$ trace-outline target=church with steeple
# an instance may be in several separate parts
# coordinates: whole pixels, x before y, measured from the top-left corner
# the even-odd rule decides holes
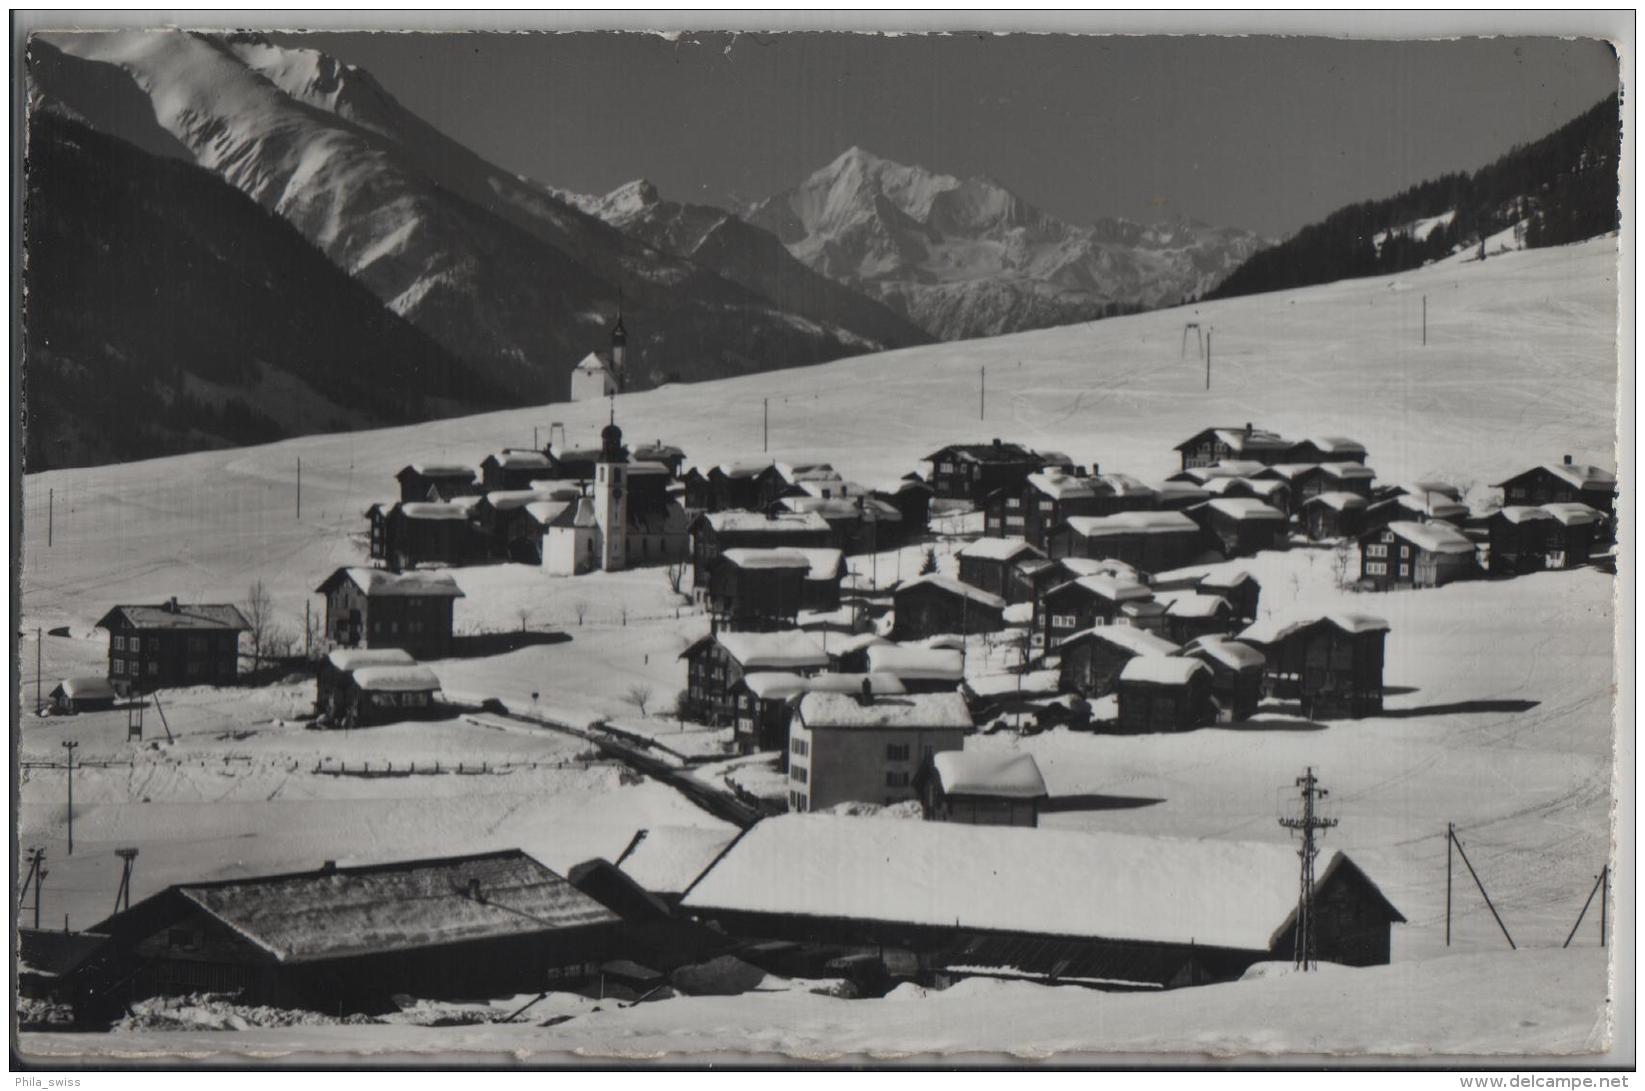
[[[618,316],[610,332],[610,350],[598,350],[590,353],[573,368],[570,384],[570,401],[580,401],[608,397],[621,392],[625,389],[627,372],[626,330],[619,304]]]

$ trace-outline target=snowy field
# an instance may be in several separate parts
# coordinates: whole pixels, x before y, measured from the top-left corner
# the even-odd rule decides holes
[[[1337,591],[1330,551],[1305,549],[1243,561],[1263,583],[1263,612],[1352,608],[1388,619],[1387,714],[1362,721],[1310,722],[1282,705],[1239,727],[1137,739],[1065,733],[973,740],[1035,753],[1057,804],[1045,825],[1277,842],[1283,789],[1309,764],[1322,776],[1341,824],[1326,840],[1361,863],[1405,914],[1390,967],[1246,982],[1149,997],[974,980],[945,992],[852,1002],[796,991],[587,1011],[553,1028],[304,1027],[242,1031],[23,1036],[26,1051],[569,1050],[597,1053],[748,1049],[806,1054],[1072,1050],[1531,1052],[1591,1049],[1604,1039],[1606,968],[1591,915],[1571,950],[1558,950],[1607,854],[1611,809],[1614,579],[1589,570],[1368,596]],[[33,717],[36,629],[68,628],[40,644],[46,681],[103,670],[107,636],[91,626],[115,602],[239,600],[262,578],[286,627],[299,632],[305,600],[334,567],[363,560],[366,506],[395,496],[394,471],[414,459],[474,461],[563,421],[573,443],[589,440],[604,421],[604,405],[557,405],[376,432],[302,438],[265,447],[31,476],[25,481],[21,759],[60,762],[63,738],[81,741],[75,785],[74,856],[67,856],[63,771],[22,768],[19,843],[46,846],[51,859],[41,923],[86,926],[109,913],[120,873],[115,847],[138,845],[134,901],[175,882],[518,845],[559,871],[594,854],[613,858],[640,826],[722,824],[671,789],[599,760],[584,739],[480,716],[336,733],[297,724],[312,688],[295,682],[254,691],[167,691],[170,743],[151,707],[142,744],[127,743],[125,711],[62,719]],[[1615,244],[1602,240],[1360,281],[621,397],[617,412],[629,443],[664,438],[700,464],[760,453],[761,399],[770,397],[773,456],[823,458],[865,485],[896,479],[945,442],[1000,436],[1154,480],[1176,468],[1173,445],[1206,425],[1250,422],[1296,436],[1343,432],[1365,442],[1380,478],[1440,477],[1473,490],[1560,455],[1612,467],[1615,429]],[[471,701],[490,696],[567,723],[641,722],[628,691],[650,689],[647,728],[665,742],[685,645],[708,626],[655,569],[563,579],[514,565],[458,570],[457,630],[556,629],[570,640],[433,665],[449,692]],[[1510,952],[1459,863],[1453,946],[1444,948],[1445,824],[1451,821],[1522,951]],[[1213,390],[1204,391],[1204,362],[1180,355],[1184,321],[1214,328]],[[851,561],[884,584],[917,571],[920,549]],[[987,418],[977,421],[979,367],[987,366]],[[368,763],[407,776],[340,775]],[[1428,346],[1419,345],[1422,297],[1428,297]],[[302,459],[302,519],[295,518],[297,459]],[[54,494],[52,546],[46,547],[47,490]]]

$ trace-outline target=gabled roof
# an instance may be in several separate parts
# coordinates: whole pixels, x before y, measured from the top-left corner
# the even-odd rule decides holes
[[[1093,641],[1110,645],[1128,652],[1135,656],[1170,656],[1180,651],[1179,646],[1147,630],[1129,624],[1096,626],[1076,632],[1059,643],[1058,649],[1066,649],[1073,645]]]
[[[1149,582],[1148,578],[1131,564],[1114,558],[1098,559],[1074,557],[1064,557],[1052,562],[1070,574],[1074,578],[1097,575],[1106,575],[1121,579],[1145,584]]]
[[[1054,668],[1020,673],[999,673],[969,678],[964,683],[963,690],[975,699],[1010,697],[1020,695],[1025,697],[1053,695],[1058,692],[1060,685],[1060,672]]]
[[[416,462],[405,466],[395,475],[397,479],[414,474],[428,478],[454,478],[471,481],[476,475],[476,469],[472,466],[453,464]]]
[[[1180,654],[1211,661],[1236,671],[1261,671],[1266,663],[1266,657],[1257,649],[1229,638],[1223,634],[1209,634],[1196,638],[1185,645]]]
[[[1031,474],[1025,479],[1028,487],[1052,499],[1062,500],[1092,498],[1096,495],[1091,479],[1076,476],[1057,470],[1050,470]]]
[[[575,370],[587,373],[592,372],[604,372],[609,370],[614,366],[609,352],[601,350],[591,352],[575,365]]]
[[[1139,581],[1108,574],[1078,577],[1049,589],[1045,597],[1060,596],[1074,589],[1116,603],[1148,599],[1154,594],[1149,587]]]
[[[947,576],[934,573],[908,581],[897,588],[895,595],[900,597],[903,593],[918,587],[931,586],[950,594],[965,598],[983,607],[996,610],[1003,610],[1006,605],[1005,599]]]
[[[70,974],[106,949],[110,936],[92,932],[71,933],[55,929],[21,927],[17,927],[17,969],[20,974],[30,974],[47,978],[60,978]]]
[[[1123,473],[1108,473],[1093,478],[1093,484],[1097,491],[1110,495],[1133,497],[1150,497],[1156,495],[1156,490],[1137,478]]]
[[[1204,507],[1240,522],[1254,521],[1285,522],[1286,517],[1284,513],[1255,498],[1219,498],[1206,502]]]
[[[1199,578],[1197,585],[1200,589],[1231,590],[1248,583],[1256,583],[1255,578],[1247,569],[1240,568],[1219,572],[1210,572]]]
[[[338,648],[327,653],[327,661],[333,668],[342,671],[349,671],[358,668],[378,666],[403,666],[415,664],[415,660],[408,651],[397,648],[371,649],[360,648]]]
[[[901,679],[889,673],[826,672],[805,677],[789,672],[756,672],[744,675],[740,683],[761,700],[772,700],[794,698],[810,692],[860,693],[864,682],[868,682],[873,693],[878,695],[901,694],[907,691]]]
[[[1544,504],[1542,509],[1565,526],[1588,525],[1602,521],[1603,513],[1587,505],[1574,502]]]
[[[1475,552],[1475,544],[1460,531],[1445,522],[1429,522],[1393,521],[1386,525],[1386,530],[1428,552],[1471,555]]]
[[[547,469],[550,464],[547,456],[536,450],[504,449],[488,456],[485,460],[506,469]]]
[[[1202,430],[1176,446],[1174,450],[1183,450],[1212,435],[1235,452],[1266,450],[1280,450],[1292,446],[1292,442],[1271,431],[1243,426],[1228,427],[1213,427]]]
[[[1020,556],[1027,555],[1043,557],[1044,553],[1021,537],[983,537],[970,542],[958,552],[957,556],[963,558],[1002,561],[1010,561]]]
[[[743,459],[729,460],[711,468],[708,473],[734,479],[754,478],[774,466],[773,460],[766,458],[761,459]]]
[[[343,581],[348,580],[370,597],[438,597],[454,598],[466,597],[450,574],[442,572],[413,571],[394,573],[386,570],[354,566],[338,568],[315,590],[319,594],[328,594]]]
[[[1148,535],[1182,533],[1198,533],[1199,528],[1188,515],[1175,511],[1137,511],[1118,513],[1106,516],[1071,516],[1064,522],[1074,533],[1086,538],[1141,534]]]
[[[380,665],[357,667],[353,672],[353,683],[361,690],[377,692],[432,692],[440,689],[441,685],[436,675],[426,667],[415,665]]]
[[[1369,480],[1375,478],[1375,470],[1361,463],[1349,461],[1322,462],[1313,468],[1325,476],[1338,480]]]
[[[869,672],[890,674],[901,679],[949,681],[959,684],[964,676],[962,651],[956,649],[881,644],[868,647],[866,655]]]
[[[1499,517],[1511,523],[1518,524],[1553,519],[1552,514],[1540,507],[1515,505],[1503,507],[1493,515],[1493,518]]]
[[[661,826],[639,830],[614,865],[644,889],[654,894],[677,895],[684,892],[725,850],[741,834],[737,828],[727,826],[711,827]]]
[[[785,547],[786,551],[800,555],[808,561],[809,567],[806,580],[831,581],[841,578],[844,569],[844,552],[836,548],[818,547]]]
[[[1289,482],[1318,467],[1319,463],[1277,463],[1263,468],[1256,472],[1253,476],[1266,479],[1280,479]]]
[[[826,667],[829,659],[809,633],[798,630],[772,632],[722,632],[701,637],[681,653],[682,658],[707,643],[716,642],[747,672],[757,669],[774,670],[791,670]]]
[[[799,569],[809,572],[811,561],[797,551],[765,548],[735,548],[722,551],[717,560],[745,570]]]
[[[1593,465],[1573,464],[1544,464],[1516,475],[1493,486],[1499,488],[1504,487],[1520,478],[1539,471],[1548,473],[1581,490],[1609,493],[1615,490],[1617,482],[1614,474]]]
[[[887,695],[874,694],[867,703],[852,694],[831,692],[809,692],[799,702],[796,713],[799,723],[810,729],[890,729],[909,730],[932,729],[969,729],[974,726],[970,711],[963,697],[957,692]]]
[[[1340,491],[1328,491],[1317,494],[1303,502],[1302,507],[1321,506],[1340,512],[1368,507],[1368,501],[1358,494]]]
[[[1117,677],[1120,683],[1139,683],[1159,685],[1187,685],[1195,676],[1209,673],[1209,666],[1197,659],[1191,658],[1148,656],[1135,656],[1127,661]]]
[[[1351,635],[1373,632],[1388,632],[1390,626],[1385,620],[1368,615],[1342,612],[1325,615],[1306,615],[1289,619],[1278,616],[1262,619],[1249,626],[1238,635],[1239,641],[1260,645],[1273,645],[1298,632],[1319,624],[1327,624]]]
[[[1468,507],[1442,492],[1426,492],[1420,493],[1403,492],[1370,506],[1369,511],[1380,512],[1392,508],[1431,518],[1450,520],[1466,517],[1469,513]],[[1328,494],[1333,495],[1353,495],[1349,494]]]
[[[1286,933],[1298,899],[1296,845],[1284,840],[1260,843],[935,822],[893,821],[820,814],[788,814],[759,821],[684,895],[687,910],[752,912],[805,918],[900,923],[936,927],[1267,951]],[[1316,890],[1351,863],[1339,851],[1325,848],[1318,863]],[[1395,920],[1404,920],[1368,880],[1369,891]]]
[[[188,901],[266,953],[271,961],[288,964],[378,955],[460,943],[542,934],[578,927],[617,923],[615,915],[519,849],[492,853],[203,883],[176,885],[105,923],[116,926],[126,916],[150,915],[153,901],[174,895]]]
[[[1159,593],[1158,599],[1166,605],[1166,615],[1182,618],[1211,618],[1232,612],[1232,605],[1224,598],[1217,595],[1200,593],[1195,591],[1174,591]]]
[[[960,750],[938,752],[932,759],[933,770],[946,795],[982,796],[1009,799],[1044,799],[1049,794],[1037,763],[1030,753],[1015,754]]]
[[[474,503],[484,498],[478,496],[470,498],[471,503],[445,502],[412,502],[397,504],[393,510],[398,511],[404,518],[433,521],[466,521]]]
[[[961,444],[952,444],[939,449],[921,461],[934,462],[945,456],[969,462],[1010,464],[1015,463],[1039,465],[1041,460],[1038,455],[1031,450],[1014,443],[1006,443],[996,440],[991,443]]]
[[[75,700],[112,700],[118,696],[114,687],[105,677],[91,676],[74,676],[63,679],[52,693],[61,691],[65,697]]]
[[[98,621],[94,627],[108,629],[121,620],[129,627],[145,630],[247,631],[251,627],[236,606],[229,604],[184,604],[174,607],[166,605],[116,605]]]
[[[1307,437],[1304,441],[1324,454],[1342,456],[1354,454],[1366,455],[1366,448],[1356,440],[1342,436],[1317,435]]]
[[[761,513],[738,509],[728,509],[699,516],[717,533],[769,532],[774,533],[802,533],[827,532],[829,527],[825,519],[815,512],[791,513],[768,517]]]

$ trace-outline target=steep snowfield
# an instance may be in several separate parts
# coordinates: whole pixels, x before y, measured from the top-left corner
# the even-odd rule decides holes
[[[24,1038],[27,1049],[379,1049],[908,1051],[960,1049],[1537,1051],[1585,1049],[1602,1040],[1606,982],[1593,913],[1571,951],[1558,950],[1607,854],[1611,807],[1613,579],[1590,570],[1371,596],[1336,591],[1330,551],[1299,550],[1243,561],[1261,580],[1265,612],[1351,607],[1388,618],[1388,714],[1359,721],[1309,722],[1282,704],[1242,727],[1136,739],[1066,733],[972,742],[1034,752],[1056,801],[1046,826],[1279,842],[1284,789],[1306,764],[1320,771],[1341,824],[1326,839],[1364,865],[1405,913],[1390,968],[1254,981],[1151,998],[975,982],[923,999],[850,1002],[790,992],[586,1013],[556,1028],[472,1028],[414,1037],[392,1027]],[[944,442],[999,435],[1149,478],[1175,467],[1172,445],[1206,425],[1249,421],[1292,434],[1346,433],[1365,442],[1382,479],[1438,476],[1482,486],[1563,453],[1608,466],[1615,427],[1615,243],[1602,241],[1436,266],[1389,281],[1363,281],[621,397],[616,412],[630,443],[664,437],[702,464],[759,453],[762,399],[770,398],[773,456],[823,458],[864,484],[896,477]],[[82,739],[81,759],[132,763],[76,774],[76,854],[66,857],[62,771],[31,768],[21,793],[22,844],[46,844],[53,863],[42,920],[88,923],[106,913],[118,879],[117,845],[140,844],[136,897],[179,879],[518,843],[558,868],[591,854],[617,852],[640,825],[717,825],[661,784],[620,785],[614,769],[580,761],[576,739],[467,721],[321,734],[288,723],[308,697],[299,683],[253,692],[183,691],[166,698],[178,742],[142,750],[124,742],[125,714],[37,720],[31,676],[22,685],[24,760],[58,760],[63,735]],[[116,601],[240,598],[251,579],[266,580],[284,624],[296,628],[312,589],[335,566],[360,560],[365,505],[394,495],[392,472],[412,459],[473,460],[562,420],[573,443],[593,438],[605,407],[553,405],[427,425],[32,477],[25,484],[21,670],[32,672],[35,626],[70,628],[44,640],[46,682],[102,664],[105,643],[90,625]],[[526,567],[459,570],[458,628],[556,627],[572,638],[492,658],[434,663],[448,690],[536,707],[567,719],[636,715],[623,696],[636,682],[654,689],[650,730],[660,736],[684,671],[674,656],[707,622],[671,592],[660,569],[560,580]],[[1522,951],[1510,952],[1458,863],[1453,947],[1444,947],[1445,823],[1452,822]],[[338,762],[442,762],[442,775],[370,780],[325,775]],[[1184,321],[1213,329],[1213,391],[1204,392],[1204,362],[1180,355]],[[887,582],[918,563],[912,549],[852,563]],[[978,367],[988,367],[987,418],[977,421]],[[487,763],[485,775],[451,775],[453,761]],[[294,516],[296,460],[302,458],[303,519]],[[47,490],[55,492],[53,545],[45,546]],[[1429,345],[1419,346],[1421,297],[1428,296]],[[975,674],[1003,666],[973,646]],[[151,709],[146,739],[165,738]]]
[[[748,211],[750,221],[775,233],[796,256],[822,273],[882,300],[943,339],[984,336],[1096,317],[1113,301],[1157,305],[1206,292],[1263,243],[1253,233],[1183,220],[1149,226],[1108,218],[1088,227],[1068,224],[1039,210],[990,178],[959,178],[899,164],[854,146],[791,190],[766,199]]]

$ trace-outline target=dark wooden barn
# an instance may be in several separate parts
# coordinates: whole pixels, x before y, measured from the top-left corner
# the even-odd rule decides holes
[[[459,565],[482,562],[491,558],[489,540],[472,524],[471,515],[479,497],[473,496],[454,501],[403,503],[394,504],[382,517],[383,558],[391,569],[403,569],[422,564]]]
[[[64,679],[49,693],[50,707],[55,714],[63,715],[111,709],[119,696],[111,681],[101,677],[79,676]]]
[[[439,488],[442,500],[457,495],[469,495],[480,491],[475,467],[453,464],[413,463],[404,467],[395,475],[400,487],[400,501],[417,502],[433,499],[432,490]]]
[[[1193,588],[1203,594],[1218,596],[1227,601],[1233,609],[1233,616],[1238,620],[1248,623],[1256,619],[1260,602],[1261,586],[1255,576],[1242,568],[1214,570],[1199,578]]]
[[[949,577],[932,574],[903,583],[894,593],[894,624],[891,637],[898,642],[945,634],[968,634],[998,631],[1004,627],[1003,613],[1007,603],[1003,598]]]
[[[1338,436],[1313,436],[1297,442],[1288,451],[1284,461],[1297,464],[1315,464],[1331,462],[1351,462],[1364,463],[1367,459],[1367,449],[1359,442],[1348,437]]]
[[[234,684],[238,676],[238,650],[240,634],[250,626],[237,607],[227,604],[200,604],[180,605],[175,597],[160,605],[123,605],[112,608],[95,625],[109,632],[109,681],[122,692],[146,692],[163,687]]]
[[[1395,521],[1418,522],[1441,522],[1456,526],[1463,526],[1470,517],[1469,507],[1443,491],[1401,491],[1375,499],[1364,511],[1360,532],[1381,528]]]
[[[810,633],[793,630],[778,632],[714,632],[693,642],[679,657],[687,661],[687,691],[683,715],[692,721],[714,725],[730,725],[736,722],[738,684],[746,674],[757,672],[785,672],[808,676],[826,669],[830,659]]]
[[[1550,528],[1546,562],[1549,569],[1560,569],[1578,567],[1588,563],[1594,547],[1602,532],[1606,521],[1603,513],[1582,503],[1550,503],[1543,506],[1558,525]]]
[[[935,753],[923,764],[914,781],[926,820],[968,824],[1037,827],[1040,808],[1049,795],[1037,763],[1030,753],[1005,754],[958,750]]]
[[[1163,634],[1175,643],[1184,644],[1201,636],[1230,633],[1241,624],[1235,608],[1221,596],[1202,591],[1177,591],[1161,593],[1158,599],[1165,607],[1162,619]]]
[[[1044,556],[1042,551],[1019,537],[983,537],[967,544],[957,554],[959,578],[964,583],[1003,598],[1008,598],[1012,583],[1012,571],[1019,563]]]
[[[989,494],[999,489],[1020,487],[1025,478],[1041,468],[1042,460],[1033,450],[997,439],[988,444],[953,444],[937,450],[922,460],[933,464],[930,482],[935,500],[952,501],[967,501],[973,506],[980,506]]]
[[[1207,552],[1208,546],[1203,531],[1192,518],[1180,511],[1133,511],[1098,517],[1073,517],[1052,533],[1050,540],[1052,558],[1118,559],[1145,573],[1168,571],[1190,564]]]
[[[1296,927],[1298,863],[1294,845],[1281,841],[1256,843],[931,822],[874,823],[846,816],[802,814],[763,819],[734,843],[684,894],[681,907],[743,940],[846,945],[907,968],[914,979],[937,984],[972,975],[1121,989],[1157,989],[1236,980],[1257,961],[1289,960]],[[1318,859],[1314,889],[1316,954],[1321,961],[1362,967],[1388,963],[1392,925],[1404,920],[1368,876],[1339,850],[1325,849]],[[1099,876],[1071,896],[1070,876]]]
[[[551,476],[552,463],[547,455],[537,450],[504,449],[486,457],[480,464],[480,492],[527,490],[531,481]]]
[[[1423,522],[1394,521],[1379,529],[1366,531],[1359,538],[1362,582],[1379,590],[1436,587],[1478,574],[1475,543],[1458,529],[1443,521]]]
[[[1298,506],[1315,496],[1330,492],[1349,492],[1369,499],[1375,477],[1374,471],[1360,463],[1354,462],[1320,463],[1296,475],[1291,484],[1291,492]]]
[[[1549,552],[1564,542],[1563,525],[1542,507],[1508,506],[1490,515],[1486,521],[1489,542],[1488,569],[1491,575],[1512,575],[1543,570],[1549,567]]]
[[[721,552],[709,574],[706,603],[712,624],[722,629],[758,631],[793,628],[804,600],[804,589],[811,567],[810,560],[803,554],[791,550],[734,548]]]
[[[389,572],[378,569],[347,567],[336,569],[315,591],[326,598],[325,637],[341,647],[402,648],[419,658],[444,658],[452,653],[454,600],[465,596],[452,577],[444,572]]]
[[[724,550],[735,548],[833,548],[833,533],[826,520],[814,513],[771,516],[748,510],[720,510],[697,515],[690,523],[694,582],[699,598],[705,595],[713,565]]]
[[[1210,692],[1214,707],[1215,723],[1244,721],[1257,711],[1261,698],[1266,660],[1261,652],[1249,646],[1219,635],[1196,638],[1183,648],[1181,655],[1195,658],[1206,664],[1211,672]]]
[[[1265,465],[1289,460],[1288,455],[1294,444],[1275,433],[1246,424],[1242,427],[1217,427],[1205,429],[1174,447],[1181,455],[1181,469],[1209,466],[1231,459],[1254,461]]]
[[[1286,544],[1288,521],[1285,513],[1253,498],[1218,498],[1190,510],[1190,515],[1212,538],[1226,557],[1249,556],[1263,550],[1283,548]]]
[[[1180,650],[1178,645],[1146,630],[1128,625],[1104,625],[1077,632],[1062,642],[1058,649],[1060,660],[1059,688],[1065,692],[1080,694],[1087,697],[1101,697],[1113,692],[1120,673],[1127,662],[1139,656],[1169,657]]]
[[[1047,590],[1035,604],[1032,625],[1036,646],[1054,654],[1062,641],[1076,632],[1099,625],[1110,625],[1120,618],[1123,604],[1152,599],[1152,590],[1141,582],[1110,575],[1077,577]]]
[[[1087,476],[1067,473],[1058,469],[1031,473],[1019,484],[1005,486],[988,494],[981,505],[984,515],[984,532],[987,537],[1010,539],[1021,538],[1043,552],[1047,549],[1049,533],[1069,516],[1106,514],[1113,509],[1099,498],[1096,482]]]
[[[929,527],[930,507],[933,491],[932,487],[916,477],[906,477],[889,486],[871,491],[874,497],[893,505],[900,512],[904,537],[924,533]]]
[[[1384,647],[1389,628],[1387,621],[1366,615],[1342,613],[1293,620],[1263,619],[1240,633],[1237,640],[1260,650],[1265,656],[1264,691],[1269,697],[1298,701],[1304,718],[1360,718],[1382,711]]]
[[[620,950],[621,926],[617,916],[522,851],[508,850],[486,854],[357,867],[326,866],[310,872],[175,885],[102,922],[95,930],[107,934],[132,971],[132,989],[138,995],[229,991],[242,1002],[335,1012],[393,1011],[395,994],[432,999],[492,998],[584,982],[599,964]]]
[[[1126,661],[1115,682],[1118,705],[1117,731],[1128,733],[1148,733],[1182,731],[1213,722],[1214,714],[1211,699],[1211,673],[1209,668],[1197,659],[1176,657],[1138,656]]]
[[[1314,495],[1300,505],[1301,522],[1310,540],[1319,541],[1356,537],[1365,529],[1369,504],[1365,497],[1349,492],[1334,491]]]

